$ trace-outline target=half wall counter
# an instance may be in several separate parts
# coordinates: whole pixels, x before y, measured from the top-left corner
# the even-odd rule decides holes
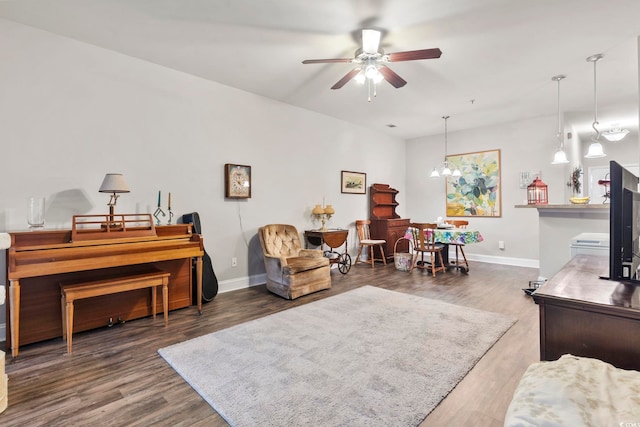
[[[574,236],[584,233],[609,233],[609,204],[547,204],[545,205],[515,205],[516,208],[538,209],[539,219],[538,223],[539,237],[539,258],[540,262],[539,273],[540,277],[546,279],[550,278],[563,268],[571,259],[571,243]]]

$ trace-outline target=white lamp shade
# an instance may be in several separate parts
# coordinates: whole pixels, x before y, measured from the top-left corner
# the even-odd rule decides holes
[[[562,149],[558,149],[555,154],[553,159],[552,164],[564,164],[569,163],[569,161],[566,154]]]
[[[590,144],[587,154],[583,157],[588,158],[599,158],[607,156],[604,152],[602,145],[599,142],[595,141]]]
[[[452,176],[456,177],[460,177],[461,175],[461,171],[457,168],[453,171]]]
[[[438,169],[434,168],[430,175],[431,178],[436,178],[440,177],[440,175],[437,170]]]
[[[381,35],[380,31],[369,29],[363,29],[362,32],[363,46],[362,50],[366,53],[373,54],[377,53],[379,45]]]
[[[376,77],[379,73],[375,65],[368,65],[365,70],[365,76],[368,78],[372,79]]]
[[[131,192],[122,174],[116,173],[107,173],[105,177],[99,190],[99,192],[106,193],[126,193]]]
[[[613,128],[601,134],[609,141],[612,142],[617,142],[623,139],[629,132],[627,129]]]

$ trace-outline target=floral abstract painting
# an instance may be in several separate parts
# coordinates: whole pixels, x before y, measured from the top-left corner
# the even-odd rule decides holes
[[[478,152],[447,156],[448,163],[451,170],[459,169],[462,175],[458,177],[448,176],[446,180],[446,208],[447,216],[452,217],[472,216],[495,217],[501,217],[500,164],[500,150]]]

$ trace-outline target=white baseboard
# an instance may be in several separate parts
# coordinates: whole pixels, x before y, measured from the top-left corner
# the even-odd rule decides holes
[[[466,254],[468,260],[496,264],[515,266],[524,267],[535,268],[539,268],[539,260],[535,259],[517,258],[475,254]],[[455,257],[455,252],[453,256]],[[451,254],[450,257],[451,260]]]
[[[266,273],[248,277],[244,277],[228,280],[221,281],[218,283],[219,287],[218,291],[221,293],[237,290],[259,285],[266,283]]]

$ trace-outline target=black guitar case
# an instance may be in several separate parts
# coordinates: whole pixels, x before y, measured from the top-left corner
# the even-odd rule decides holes
[[[202,303],[210,302],[218,294],[218,281],[213,269],[212,262],[210,257],[205,250],[202,259],[203,263],[202,290]],[[179,222],[186,224],[193,223],[193,232],[197,234],[201,234],[201,226],[198,212],[192,212],[194,213],[183,214]],[[197,271],[195,261],[192,266],[192,282],[194,285],[192,291],[192,302],[195,306],[197,303],[197,288],[195,285],[197,282]]]

